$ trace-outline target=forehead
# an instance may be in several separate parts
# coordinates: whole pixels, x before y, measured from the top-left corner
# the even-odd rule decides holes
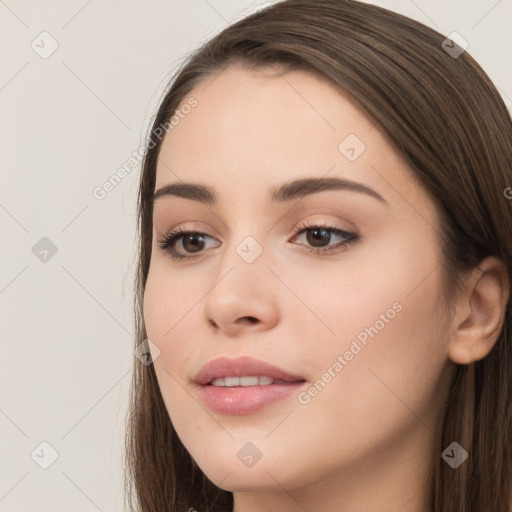
[[[304,71],[293,71],[281,74],[271,71],[256,71],[232,66],[204,80],[181,102],[183,106],[191,97],[197,102],[195,107],[179,117],[179,121],[164,138],[157,163],[156,189],[170,182],[182,181],[205,183],[222,190],[254,195],[263,194],[283,182],[304,177],[337,176],[364,182],[388,198],[408,196],[408,200],[429,208],[427,199],[414,175],[394,146],[369,117],[340,90],[326,81]]]
[[[273,157],[279,155],[292,158],[299,148],[302,153],[308,153],[313,157],[323,151],[337,151],[338,144],[349,133],[356,133],[361,140],[373,127],[373,123],[361,114],[336,88],[304,72],[294,71],[281,75],[274,73],[232,67],[204,80],[190,94],[197,102],[197,106],[188,114],[180,117],[179,124],[172,129],[165,138],[161,150],[162,159],[177,161],[184,159],[219,161],[229,159],[233,165],[243,164],[245,168],[248,160],[254,160],[256,155],[262,164],[266,156]]]

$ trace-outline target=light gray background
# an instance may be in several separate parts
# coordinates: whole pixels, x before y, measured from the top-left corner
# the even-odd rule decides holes
[[[242,0],[123,1],[78,0],[56,1],[0,0],[1,67],[0,72],[0,316],[0,511],[123,511],[122,453],[125,415],[132,363],[132,279],[134,268],[135,201],[139,166],[102,200],[94,199],[92,190],[101,185],[139,149],[169,75],[185,54],[235,20],[270,2]],[[484,0],[468,1],[388,0],[373,2],[413,17],[446,35],[456,30],[469,42],[469,50],[499,88],[510,110],[512,106],[512,0]],[[31,250],[43,236],[57,246],[57,253],[43,262]],[[38,36],[46,30],[60,46],[45,60],[30,45],[48,52],[50,40]],[[31,456],[39,462],[50,461],[51,450],[39,444],[46,440],[60,455],[48,469],[42,469]]]

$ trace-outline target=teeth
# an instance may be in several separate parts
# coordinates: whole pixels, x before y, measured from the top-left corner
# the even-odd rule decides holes
[[[244,387],[249,386],[264,385],[268,385],[273,384],[275,380],[267,376],[245,376],[241,377],[233,377],[217,378],[212,381],[210,385],[222,387],[220,386],[233,387],[240,386]]]

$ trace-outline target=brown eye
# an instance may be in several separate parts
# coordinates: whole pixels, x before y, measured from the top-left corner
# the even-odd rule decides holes
[[[321,228],[312,228],[307,230],[308,233],[306,237],[308,242],[314,247],[321,247],[325,245],[328,245],[331,239],[331,235],[327,229]]]
[[[194,233],[183,236],[181,241],[182,245],[186,252],[194,253],[199,252],[204,248],[205,243],[205,238],[202,234],[198,233]]]
[[[345,249],[349,246],[359,241],[358,234],[326,225],[305,225],[298,229],[293,239],[298,239],[305,234],[305,242],[300,245],[306,245],[311,252],[320,254],[332,251]],[[339,242],[332,243],[334,239],[338,238]]]
[[[172,259],[179,260],[185,258],[193,258],[199,256],[203,252],[207,245],[208,239],[215,240],[211,237],[204,233],[186,230],[182,228],[178,228],[165,235],[162,240],[158,242],[158,246],[170,255]]]

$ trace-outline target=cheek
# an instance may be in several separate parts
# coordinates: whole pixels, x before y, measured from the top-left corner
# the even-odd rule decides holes
[[[156,340],[169,329],[173,305],[172,288],[165,287],[165,276],[154,270],[150,270],[146,284],[144,295],[144,305],[143,303],[144,319],[148,338]]]
[[[172,271],[157,262],[151,269],[148,275],[144,297],[143,310],[147,336],[159,349],[159,355],[154,360],[154,366],[165,403],[170,414],[173,410],[181,411],[184,406],[177,403],[182,400],[187,400],[187,394],[183,392],[184,387],[189,385],[187,381],[189,375],[184,374],[184,369],[189,367],[189,358],[195,354],[197,359],[198,343],[198,313],[200,305],[197,300],[205,293],[188,279],[180,279],[173,275]]]
[[[192,305],[200,295],[200,291],[195,284],[186,279],[180,277],[179,273],[169,268],[161,257],[157,257],[152,260],[145,288],[143,308],[146,330],[149,338],[162,344],[161,350],[164,350],[173,338],[176,328],[184,317],[187,311],[191,309]]]
[[[410,238],[398,238],[367,258],[362,251],[356,268],[344,269],[343,276],[324,280],[323,296],[317,286],[308,298],[331,333],[312,315],[308,315],[310,323],[322,329],[321,339],[314,343],[310,342],[301,359],[308,361],[310,373],[315,379],[309,396],[304,396],[304,401],[310,400],[310,417],[329,417],[331,422],[342,422],[348,430],[368,429],[366,436],[374,435],[373,421],[361,422],[361,417],[389,424],[389,432],[398,417],[406,424],[415,417],[410,410],[427,414],[439,402],[438,386],[447,358],[443,326],[447,325],[440,297],[440,278],[435,253],[429,244]],[[344,404],[338,408],[331,407],[332,403]]]
[[[153,357],[156,374],[167,405],[167,389],[174,389],[175,381],[171,378],[177,374],[177,370],[187,357],[184,351],[190,348],[190,343],[176,342],[179,338],[182,326],[180,320],[184,314],[182,310],[183,304],[187,302],[183,294],[166,272],[161,272],[153,267],[149,273],[146,285],[143,308],[144,312],[144,319],[147,336],[159,349],[158,357]]]

